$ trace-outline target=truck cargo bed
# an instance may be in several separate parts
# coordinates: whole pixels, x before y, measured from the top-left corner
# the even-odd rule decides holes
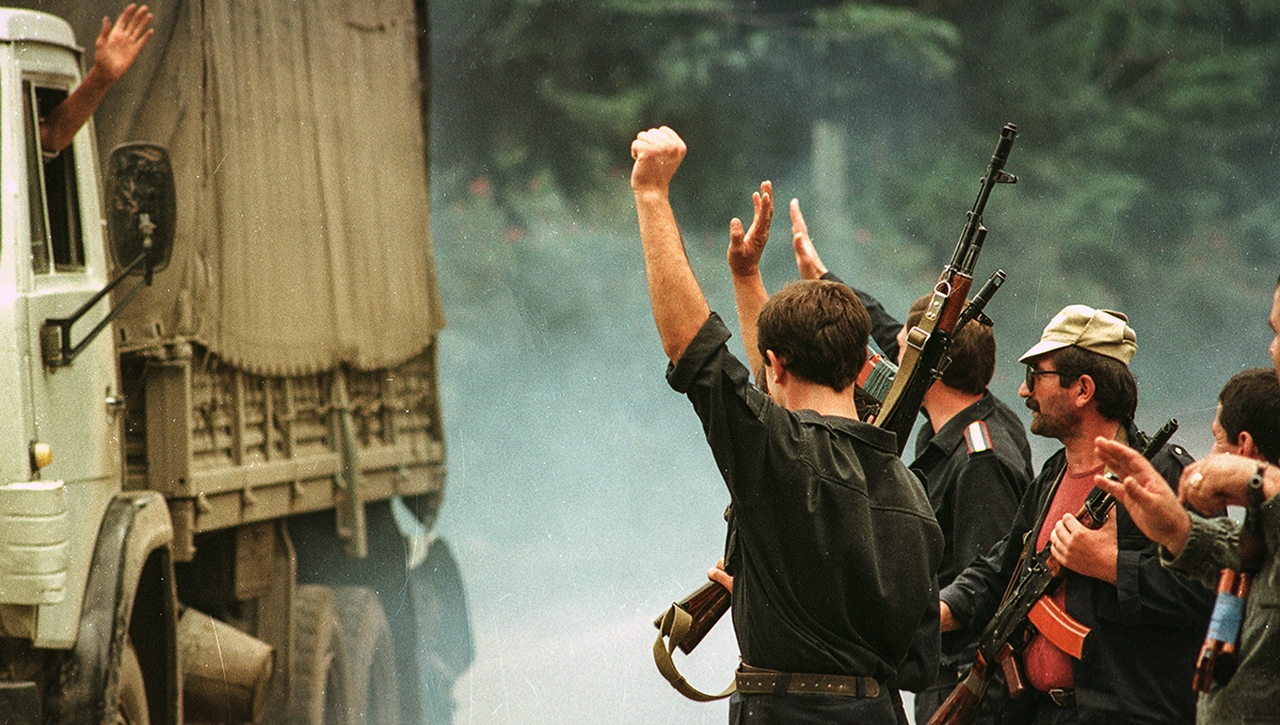
[[[391,497],[441,493],[444,475],[444,447],[439,415],[434,346],[397,367],[366,371],[343,368],[314,375],[271,377],[252,374],[231,367],[200,346],[183,343],[123,354],[121,368],[126,401],[126,487],[157,490],[167,497],[175,528],[175,553],[179,561],[190,557],[193,535],[246,523],[330,508],[337,509],[341,536],[363,539],[362,526],[362,503]]]

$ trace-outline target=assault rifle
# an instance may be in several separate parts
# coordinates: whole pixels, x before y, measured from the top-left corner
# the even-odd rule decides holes
[[[1246,487],[1246,513],[1238,538],[1239,569],[1221,568],[1216,599],[1207,634],[1198,657],[1193,678],[1193,689],[1199,692],[1208,692],[1214,684],[1225,685],[1230,681],[1239,663],[1238,647],[1245,606],[1250,591],[1252,579],[1261,569],[1265,556],[1265,540],[1262,528],[1262,506],[1264,499],[1261,473],[1251,478]]]
[[[688,630],[674,645],[687,655],[698,645],[719,619],[730,607],[731,594],[727,588],[715,581],[708,581],[674,605],[690,616],[691,622]],[[659,616],[653,623],[661,630],[663,617]]]
[[[1001,183],[1016,183],[1017,177],[1003,170],[1017,133],[1016,125],[1009,123],[1004,126],[973,206],[969,212],[950,262],[945,266],[933,291],[933,295],[919,323],[908,331],[899,369],[873,421],[876,426],[896,433],[899,453],[903,450],[915,424],[925,393],[949,363],[948,348],[959,323],[983,315],[982,309],[1004,279],[1004,273],[998,270],[972,301],[965,303],[973,282],[973,271],[987,233],[981,219],[988,199],[995,185]]]
[[[930,719],[927,725],[971,725],[979,715],[979,706],[997,666],[1004,672],[1010,696],[1015,698],[1024,693],[1025,687],[1016,659],[1018,641],[1029,623],[1060,648],[1078,659],[1082,652],[1085,638],[1090,631],[1061,610],[1050,597],[1065,576],[1047,545],[1036,554],[1030,567],[1019,580],[1021,569],[1013,574],[1015,582],[981,636],[974,662],[970,670]],[[1116,499],[1102,489],[1094,488],[1075,517],[1090,530],[1100,528],[1112,511]],[[1143,449],[1143,456],[1150,460],[1163,448],[1178,427],[1177,421],[1171,418],[1147,442]]]
[[[869,416],[874,417],[880,409],[880,404],[884,401],[896,378],[899,369],[897,364],[889,360],[872,339],[868,344],[868,357],[857,379],[857,383],[876,403],[876,407],[870,411]],[[965,308],[956,324],[955,330],[961,330],[970,320],[977,319],[987,326],[992,326],[993,322],[982,310],[1005,280],[1006,276],[1003,270],[997,270],[987,281],[970,303]]]

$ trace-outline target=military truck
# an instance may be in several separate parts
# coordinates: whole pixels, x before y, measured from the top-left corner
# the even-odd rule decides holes
[[[405,0],[299,3],[289,0],[164,0],[151,4],[157,33],[70,147],[46,161],[38,144],[38,120],[73,89],[87,68],[103,17],[119,14],[123,1],[51,0],[0,12],[0,386],[7,407],[0,419],[0,723],[420,723],[448,721],[450,683],[470,662],[470,635],[456,562],[432,531],[443,491],[445,464],[435,361],[435,337],[443,322],[430,245],[426,148],[425,6]]]

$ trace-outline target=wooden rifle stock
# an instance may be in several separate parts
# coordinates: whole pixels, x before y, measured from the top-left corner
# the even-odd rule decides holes
[[[980,673],[976,664],[953,690],[930,718],[927,725],[940,725],[944,723],[971,723],[976,721],[982,700],[991,681],[991,676]]]
[[[980,706],[994,674],[980,652],[972,668],[930,718],[927,725],[938,725],[944,723],[971,723],[976,721],[980,712]],[[1013,697],[1020,696],[1026,689],[1025,680],[1012,646],[1006,643],[996,655],[995,665],[1000,667]]]
[[[691,653],[730,607],[731,597],[729,590],[717,582],[709,581],[674,605],[692,616],[692,624],[683,638],[677,645],[686,655]],[[654,622],[655,627],[661,628],[662,617],[660,615]]]
[[[897,435],[899,454],[903,450],[914,426],[924,395],[945,366],[950,342],[967,305],[966,298],[973,282],[973,271],[987,233],[981,219],[991,191],[997,183],[1016,183],[1017,177],[1003,170],[1017,132],[1016,126],[1011,123],[1004,126],[973,206],[969,211],[951,260],[944,268],[934,289],[933,296],[919,323],[908,331],[906,345],[902,350],[902,363],[873,421],[877,427],[892,431]],[[995,292],[1004,278],[1001,272],[999,280],[984,287],[985,296],[980,306]],[[982,312],[979,306],[967,317],[975,317]]]
[[[927,725],[971,725],[977,718],[980,702],[994,673],[988,663],[999,662],[1006,674],[1010,695],[1016,697],[1025,689],[1016,661],[1014,639],[1028,625],[1030,612],[1042,598],[1052,594],[1064,576],[1047,546],[1037,553],[1026,575],[1018,579],[1019,572],[1014,573],[1016,585],[1011,588],[980,638],[974,663],[969,672],[930,719]],[[1090,528],[1100,528],[1115,506],[1114,497],[1095,487],[1090,493],[1076,518]],[[1143,449],[1144,458],[1151,459],[1164,447],[1178,427],[1177,421],[1171,418],[1147,442]],[[1076,651],[1080,651],[1087,629],[1072,630],[1081,626],[1062,612],[1064,631],[1080,638]]]

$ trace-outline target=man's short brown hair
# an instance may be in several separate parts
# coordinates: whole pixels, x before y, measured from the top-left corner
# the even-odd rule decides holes
[[[1248,431],[1259,451],[1267,461],[1274,464],[1280,461],[1280,383],[1273,368],[1254,368],[1237,373],[1226,384],[1221,391],[1218,399],[1221,406],[1218,421],[1231,444],[1236,445],[1241,432]]]
[[[996,360],[996,345],[992,328],[975,319],[969,322],[953,336],[948,352],[951,362],[945,370],[940,380],[946,386],[965,393],[977,395],[985,391],[993,376]],[[909,328],[918,324],[933,295],[927,294],[917,299],[910,308],[905,326]]]
[[[771,350],[782,359],[788,372],[810,382],[842,391],[854,383],[866,359],[868,337],[871,325],[868,313],[853,291],[843,284],[820,280],[792,282],[770,298],[760,312],[757,323],[758,347],[762,358],[767,360],[766,351]]]

